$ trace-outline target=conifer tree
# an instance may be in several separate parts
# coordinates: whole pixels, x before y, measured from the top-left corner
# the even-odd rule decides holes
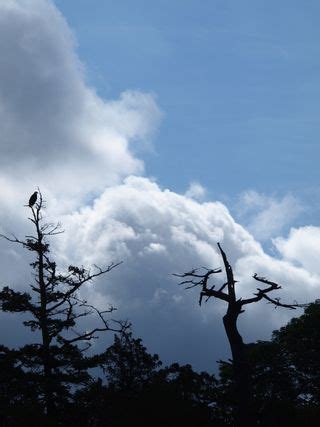
[[[24,371],[32,375],[33,382],[38,388],[38,398],[48,419],[54,420],[60,407],[69,399],[72,386],[86,383],[90,377],[87,370],[94,365],[94,358],[84,357],[84,351],[90,347],[92,340],[98,337],[100,333],[108,331],[120,331],[126,328],[126,324],[119,321],[109,320],[105,317],[116,309],[112,306],[102,312],[81,297],[79,291],[83,285],[112,270],[121,263],[112,263],[104,268],[94,267],[93,271],[80,267],[70,265],[65,273],[60,271],[55,261],[51,258],[50,249],[50,239],[62,232],[60,224],[46,223],[43,218],[44,203],[40,190],[37,202],[28,205],[31,214],[29,218],[32,224],[34,232],[23,239],[13,236],[0,235],[7,241],[18,244],[32,253],[34,257],[31,266],[33,273],[34,281],[30,286],[29,292],[16,291],[7,286],[0,291],[0,303],[2,311],[14,313],[25,313],[30,316],[22,323],[36,333],[38,341],[20,348],[18,357],[20,366]],[[94,314],[98,320],[97,326],[85,331],[79,330],[79,320]]]
[[[157,354],[152,355],[147,352],[140,338],[134,338],[131,331],[125,331],[124,333],[115,335],[113,345],[109,347],[103,355],[102,366],[107,378],[108,384],[116,390],[124,391],[127,393],[132,393],[138,391],[152,381],[157,370],[162,364]]]

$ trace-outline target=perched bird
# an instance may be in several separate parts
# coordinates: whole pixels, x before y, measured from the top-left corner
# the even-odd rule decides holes
[[[38,192],[36,190],[31,196],[29,200],[29,207],[31,207],[36,203],[37,197]]]

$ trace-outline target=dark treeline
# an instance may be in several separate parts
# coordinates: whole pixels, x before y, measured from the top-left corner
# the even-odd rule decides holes
[[[109,273],[119,264],[111,264],[104,268],[96,267],[93,271],[71,265],[66,271],[61,271],[51,257],[49,239],[61,232],[59,226],[45,223],[42,216],[44,205],[41,194],[34,193],[29,202],[30,219],[34,231],[22,240],[14,235],[2,237],[12,243],[20,245],[34,255],[31,265],[34,279],[29,292],[19,292],[5,286],[0,292],[1,310],[8,313],[25,313],[24,325],[35,332],[35,342],[13,349],[0,344],[0,426],[101,426],[119,427],[132,425],[145,426],[194,426],[242,426],[245,418],[247,426],[318,426],[320,414],[320,300],[306,306],[303,315],[293,319],[285,326],[273,333],[271,340],[245,344],[237,330],[236,321],[244,306],[265,299],[276,305],[286,306],[267,294],[279,288],[277,284],[255,277],[267,287],[258,290],[253,298],[245,300],[236,299],[232,270],[220,245],[228,281],[217,290],[206,285],[210,275],[220,272],[220,269],[208,270],[202,275],[196,269],[182,275],[187,286],[201,286],[201,298],[217,297],[226,301],[228,309],[223,322],[231,345],[233,360],[219,362],[219,375],[193,371],[192,366],[175,363],[164,367],[158,355],[149,354],[140,338],[135,338],[129,322],[111,321],[108,316],[115,308],[109,307],[101,311],[79,296],[80,287],[98,277]],[[114,343],[98,355],[87,351],[93,339],[101,339],[101,334],[114,332]],[[97,323],[89,331],[83,322],[90,315]],[[241,391],[246,395],[243,400]]]
[[[87,375],[76,386],[63,391],[59,399],[55,399],[56,413],[48,417],[42,398],[41,383],[35,375],[25,370],[26,360],[21,360],[21,353],[1,346],[0,351],[0,400],[2,426],[31,426],[40,425],[75,426],[127,426],[135,424],[142,426],[236,426],[234,418],[235,405],[235,392],[232,367],[230,362],[220,362],[220,378],[206,372],[197,373],[188,365],[173,364],[164,368],[158,356],[149,354],[140,339],[134,338],[129,330],[114,336],[114,343],[100,355],[82,361],[102,368],[103,375],[98,378]],[[252,409],[256,426],[318,426],[320,411],[320,301],[309,306],[301,317],[293,319],[288,325],[273,333],[272,340],[248,345],[253,389]],[[64,380],[62,376],[58,379],[63,384]],[[76,376],[81,374],[82,366]]]

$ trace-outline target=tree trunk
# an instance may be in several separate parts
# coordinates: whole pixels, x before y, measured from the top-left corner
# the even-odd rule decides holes
[[[47,291],[44,276],[44,266],[43,243],[43,236],[39,226],[39,222],[37,219],[36,224],[38,240],[38,281],[40,293],[41,315],[40,320],[42,339],[42,357],[44,381],[44,399],[46,411],[48,418],[53,417],[55,409],[52,387],[52,371],[50,359],[50,337],[48,325],[47,306]]]
[[[227,312],[223,319],[225,329],[231,349],[232,354],[236,401],[235,426],[238,427],[245,427],[254,426],[252,418],[250,405],[251,397],[250,371],[249,364],[247,360],[246,347],[241,336],[238,331],[237,326],[237,319],[241,311],[241,307],[235,302],[229,304]]]

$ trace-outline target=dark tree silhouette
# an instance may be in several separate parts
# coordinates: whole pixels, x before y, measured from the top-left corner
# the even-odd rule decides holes
[[[90,347],[90,342],[98,337],[99,333],[109,331],[120,331],[127,327],[126,323],[107,320],[106,316],[114,310],[113,306],[104,311],[100,311],[79,296],[79,291],[82,286],[96,278],[109,272],[119,265],[113,263],[104,268],[95,267],[94,271],[70,265],[67,272],[61,272],[54,261],[50,257],[50,248],[49,239],[61,233],[60,225],[44,223],[42,215],[44,203],[40,190],[37,203],[34,199],[35,192],[30,200],[30,207],[31,215],[29,219],[33,225],[34,233],[26,236],[24,240],[11,236],[0,235],[9,242],[17,243],[34,254],[34,261],[30,264],[34,273],[34,282],[31,286],[31,292],[18,292],[8,287],[4,287],[0,293],[0,304],[3,311],[15,313],[26,313],[32,316],[23,323],[32,330],[40,332],[40,343],[29,344],[20,349],[19,358],[20,367],[26,372],[32,373],[39,386],[39,400],[43,405],[49,419],[54,419],[58,403],[69,397],[70,384],[81,384],[89,379],[88,368],[92,366],[92,359],[84,357],[83,352]],[[83,331],[74,329],[79,327],[79,320],[94,314],[99,322],[96,327]]]
[[[26,425],[26,420],[33,412],[34,425],[41,425],[41,417],[42,409],[37,400],[39,390],[33,380],[33,374],[25,372],[21,367],[19,362],[20,352],[15,350],[11,350],[0,344],[0,426],[22,425]],[[36,414],[40,415],[38,418]]]
[[[294,309],[302,306],[298,304],[285,304],[281,302],[279,298],[273,298],[269,296],[270,293],[281,288],[281,286],[255,274],[252,278],[266,285],[262,288],[257,288],[257,291],[252,298],[245,299],[237,298],[235,286],[237,282],[234,277],[232,268],[228,261],[227,256],[218,242],[218,247],[222,257],[227,280],[224,284],[217,289],[213,286],[209,286],[209,280],[212,275],[222,272],[222,268],[212,269],[204,269],[204,272],[198,269],[194,269],[188,272],[174,275],[183,279],[180,285],[185,285],[187,289],[198,287],[202,288],[201,289],[199,302],[200,306],[204,297],[207,301],[213,297],[227,302],[227,311],[223,318],[224,327],[227,335],[231,350],[233,371],[235,383],[235,389],[236,409],[235,418],[236,426],[243,427],[247,427],[254,424],[250,410],[250,404],[252,392],[250,381],[250,366],[247,354],[247,348],[237,328],[237,323],[239,315],[244,312],[244,306],[264,300],[276,306]]]
[[[287,325],[273,332],[272,341],[273,345],[277,346],[278,352],[287,363],[289,367],[293,370],[296,390],[300,400],[303,405],[313,405],[320,406],[320,300],[316,300],[315,302],[308,305],[305,310],[303,315],[297,318],[293,318]]]
[[[109,386],[115,389],[128,393],[137,392],[143,386],[152,381],[155,374],[162,364],[157,354],[152,355],[148,353],[142,343],[142,340],[138,338],[137,339],[132,336],[132,331],[125,331],[120,334],[114,336],[114,343],[106,351],[102,356],[101,365],[106,375]]]
[[[204,372],[196,373],[190,365],[179,366],[178,362],[162,369],[158,355],[148,353],[141,340],[133,337],[130,330],[127,334],[116,335],[113,343],[100,358],[105,375],[105,381],[98,379],[76,393],[75,404],[71,417],[77,426],[101,426],[116,427],[132,425],[161,427],[168,426],[179,426],[206,427],[224,425],[217,422],[219,418],[211,406],[216,400],[217,381],[214,376]]]
[[[303,425],[318,426],[320,413],[320,362],[319,358],[320,350],[320,303],[318,300],[306,307],[304,314],[297,318],[293,318],[288,324],[273,332],[271,341],[260,341],[247,345],[247,354],[251,370],[252,394],[252,408],[255,415],[256,425],[268,427],[280,427],[287,425],[299,427]],[[230,412],[234,398],[234,383],[231,363],[222,362],[220,366],[220,390],[219,397],[224,413]]]
[[[132,331],[128,330],[114,336],[114,343],[96,358],[104,373],[104,382],[99,378],[92,381],[84,388],[77,392],[75,398],[75,406],[72,410],[71,418],[75,421],[75,425],[86,426],[125,426],[133,424],[142,425],[150,425],[140,423],[148,417],[150,404],[150,400],[145,392],[153,383],[154,378],[162,364],[157,354],[152,355],[148,353],[141,340],[132,337]],[[156,402],[152,402],[153,408]]]

